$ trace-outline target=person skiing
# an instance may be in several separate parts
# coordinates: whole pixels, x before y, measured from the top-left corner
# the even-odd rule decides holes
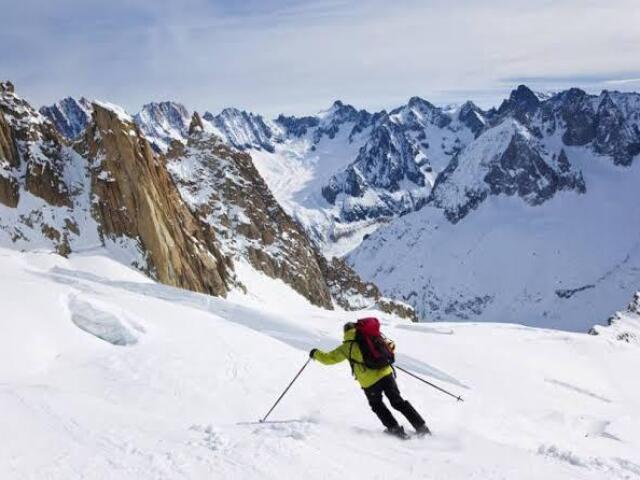
[[[324,365],[333,365],[348,359],[355,378],[359,383],[365,394],[371,408],[386,428],[387,433],[403,438],[408,437],[403,428],[383,402],[383,392],[394,409],[402,413],[411,424],[418,435],[431,434],[424,420],[409,402],[402,398],[395,379],[394,371],[391,365],[395,348],[394,344],[380,335],[379,330],[379,323],[377,319],[363,319],[358,323],[368,320],[374,320],[378,328],[377,337],[384,341],[388,350],[391,358],[382,368],[373,368],[367,367],[359,342],[362,337],[358,338],[356,324],[351,322],[344,324],[344,338],[343,343],[330,352],[324,352],[316,348],[312,349],[309,353],[310,358],[319,362]]]

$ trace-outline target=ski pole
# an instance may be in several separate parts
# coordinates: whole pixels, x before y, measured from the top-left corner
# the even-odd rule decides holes
[[[395,366],[395,368],[413,377],[446,394],[452,397],[457,399],[459,401],[464,401],[461,396],[457,396],[432,383],[431,383],[424,379],[408,371],[401,367],[397,366]]]
[[[275,408],[284,396],[304,370],[310,362],[312,358],[309,358],[298,372],[293,379],[282,393],[275,403],[263,418],[258,422],[262,423],[265,422],[267,418]]]

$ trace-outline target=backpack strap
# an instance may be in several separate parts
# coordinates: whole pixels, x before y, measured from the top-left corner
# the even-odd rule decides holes
[[[363,365],[366,369],[365,363],[357,361],[352,357],[352,352],[353,346],[356,341],[354,340],[348,340],[343,342],[344,343],[345,343],[349,342],[350,344],[347,359],[348,360],[350,365],[351,371],[353,377],[356,378],[355,370],[354,365],[357,364]]]

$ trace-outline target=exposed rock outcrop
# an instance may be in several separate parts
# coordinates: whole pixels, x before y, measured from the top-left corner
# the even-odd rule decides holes
[[[87,194],[83,180],[86,170],[86,162],[75,154],[66,144],[52,124],[15,93],[13,85],[7,82],[0,84],[0,204],[9,207],[0,218],[0,243],[14,245],[18,248],[50,248],[65,256],[71,251],[71,243],[83,234],[92,242],[92,237],[80,225],[86,226],[88,213],[85,208]]]
[[[11,170],[19,165],[19,159],[17,150],[11,129],[2,112],[0,112],[0,203],[13,208],[17,206],[19,198],[19,187],[15,178],[10,174]]]
[[[475,142],[457,156],[439,176],[429,198],[429,203],[444,210],[444,215],[455,224],[476,208],[490,195],[517,195],[532,206],[539,205],[552,198],[558,191],[572,190],[578,193],[585,193],[586,187],[581,172],[574,170],[564,150],[551,155],[522,124],[512,119],[506,119],[499,125],[481,134]]]
[[[215,234],[194,216],[184,203],[166,168],[164,161],[156,156],[148,143],[131,119],[114,110],[99,104],[94,104],[93,122],[87,130],[81,150],[91,161],[93,166],[92,190],[96,198],[94,209],[103,237],[114,239],[126,237],[139,244],[147,259],[146,269],[162,283],[201,292],[223,296],[227,291],[230,279],[230,265],[220,253],[215,243]]]
[[[625,310],[619,311],[612,315],[607,321],[607,326],[597,325],[588,330],[590,335],[601,335],[613,340],[638,345],[640,345],[640,292],[636,292],[632,301]]]
[[[357,273],[343,260],[336,257],[329,260],[318,255],[318,262],[334,299],[339,306],[346,310],[362,310],[375,308],[387,313],[413,321],[419,321],[415,309],[408,304],[384,297],[377,286],[373,283],[363,281]]]
[[[169,169],[185,201],[200,221],[214,229],[224,254],[237,259],[244,258],[256,269],[273,278],[281,279],[316,305],[332,309],[331,296],[317,262],[314,248],[303,230],[288,216],[277,202],[254,166],[251,157],[222,143],[218,137],[202,131],[199,127],[199,117],[193,117],[190,137],[186,146],[176,142],[168,155]]]
[[[15,95],[14,87],[9,81],[0,85],[0,114],[3,118],[0,122],[1,150],[5,161],[13,171],[13,175],[5,174],[5,178],[13,177],[13,179],[5,182],[4,190],[15,194],[17,199],[16,185],[19,178],[24,178],[26,190],[50,204],[58,206],[70,206],[69,193],[62,177],[65,160],[61,140],[55,128],[34,110],[26,101]],[[9,204],[15,203],[9,200]]]

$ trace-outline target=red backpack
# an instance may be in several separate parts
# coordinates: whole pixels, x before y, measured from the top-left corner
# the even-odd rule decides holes
[[[364,364],[367,368],[374,369],[380,369],[392,365],[395,360],[394,351],[390,348],[389,341],[380,333],[380,324],[378,319],[373,317],[359,319],[356,324],[356,333],[355,340],[359,347],[362,354]]]

